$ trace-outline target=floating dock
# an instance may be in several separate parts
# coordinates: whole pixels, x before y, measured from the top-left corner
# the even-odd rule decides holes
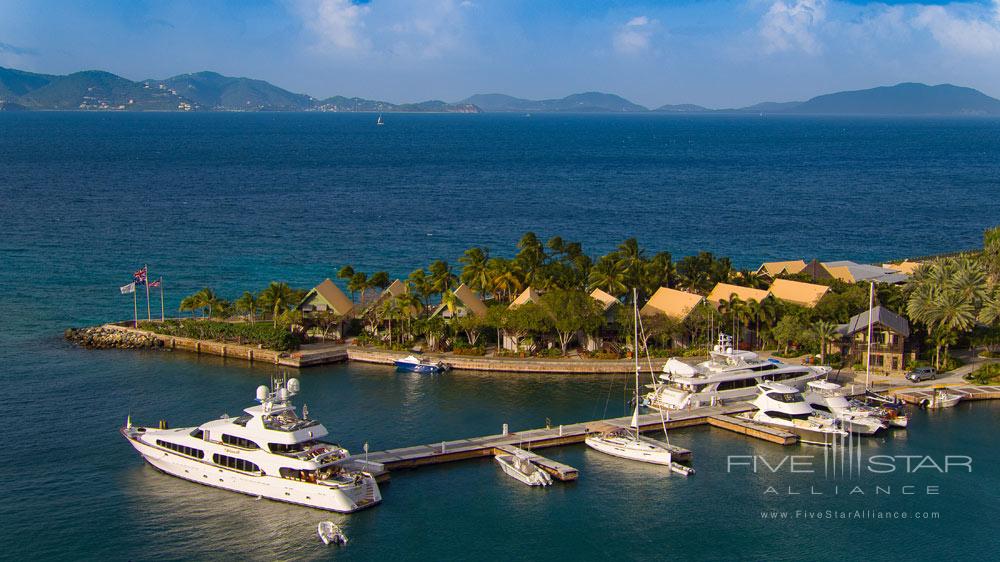
[[[568,465],[541,456],[531,451],[527,451],[513,446],[502,446],[494,448],[494,455],[499,454],[503,454],[518,455],[526,458],[534,464],[558,480],[563,481],[572,481],[577,479],[579,474],[577,469]]]
[[[925,387],[919,387],[893,391],[891,393],[906,403],[919,405],[923,400],[932,398],[936,389],[942,390],[946,390],[950,393],[959,394],[963,396],[962,401],[971,400],[977,400],[996,399],[1000,398],[1000,386],[992,385],[981,385],[962,384],[953,386],[938,385]]]
[[[797,443],[799,439],[797,435],[783,430],[730,415],[719,414],[707,417],[707,422],[712,426],[735,432],[744,435],[761,439],[781,445],[789,445]]]
[[[510,447],[535,450],[551,447],[581,443],[592,433],[629,427],[631,416],[477,437],[399,448],[352,456],[347,462],[367,461],[367,469],[378,477],[383,475],[377,470],[390,471],[477,458],[491,457],[501,452],[511,453]],[[781,445],[790,445],[798,442],[798,436],[781,430],[733,417],[732,414],[749,411],[754,408],[747,402],[736,402],[731,404],[705,407],[689,410],[671,411],[662,418],[658,412],[639,416],[639,432],[660,431],[665,425],[668,430],[707,424]],[[534,462],[560,480],[571,480],[578,477],[578,471],[574,468],[532,453]],[[690,463],[693,452],[672,445],[674,460]]]

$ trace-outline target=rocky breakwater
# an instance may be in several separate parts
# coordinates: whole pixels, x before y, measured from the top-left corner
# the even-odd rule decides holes
[[[147,334],[121,330],[117,330],[100,327],[90,327],[92,328],[67,329],[64,334],[65,339],[79,346],[91,349],[110,349],[114,348],[127,349],[156,348],[163,347],[163,342],[157,338]]]

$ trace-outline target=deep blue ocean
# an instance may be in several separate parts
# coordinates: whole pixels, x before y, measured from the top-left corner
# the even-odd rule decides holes
[[[727,455],[760,455],[774,463],[790,453],[823,461],[823,451],[806,446],[783,448],[705,427],[671,432],[670,439],[694,450],[697,474],[689,480],[600,455],[577,445],[543,453],[581,469],[580,481],[537,491],[511,481],[486,459],[396,473],[383,490],[384,504],[352,516],[335,516],[352,540],[346,549],[324,548],[314,534],[322,512],[216,491],[164,476],[144,465],[116,431],[130,411],[138,421],[193,425],[249,405],[274,368],[181,353],[80,350],[62,341],[64,328],[130,317],[133,303],[117,291],[144,262],[165,282],[168,315],[184,295],[208,285],[229,298],[277,279],[308,288],[345,265],[403,275],[438,258],[454,263],[467,246],[484,245],[503,256],[525,231],[579,241],[595,255],[634,235],[649,252],[668,250],[678,257],[704,250],[730,256],[738,266],[754,267],[765,259],[885,260],[978,247],[983,229],[1000,223],[1000,120],[567,115],[388,115],[385,127],[374,127],[374,116],[325,114],[206,114],[0,113],[0,379],[3,383],[0,522],[4,559],[435,559],[813,559],[995,557],[995,522],[1000,514],[1000,455],[994,443],[1000,403],[962,404],[951,412],[916,413],[909,429],[864,441],[867,454],[973,457],[974,472],[897,471],[853,479],[727,466]],[[303,370],[301,400],[353,451],[365,441],[380,449],[497,432],[505,421],[514,430],[601,417],[611,391],[610,414],[621,414],[622,380],[592,377],[452,373],[441,377],[400,376],[387,368],[351,364]],[[868,510],[908,512],[908,519],[864,519]],[[795,512],[859,513],[855,518],[808,518]],[[789,512],[786,519],[767,519],[770,510]]]

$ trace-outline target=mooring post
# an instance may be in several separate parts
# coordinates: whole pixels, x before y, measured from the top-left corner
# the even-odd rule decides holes
[[[558,428],[559,431],[558,434],[561,438],[563,435],[563,426],[561,423]]]
[[[509,434],[509,430],[508,425],[509,424],[505,423],[502,426],[502,435],[504,436],[508,436]]]
[[[442,454],[445,453],[445,443],[446,442],[442,441],[441,446],[441,452]]]

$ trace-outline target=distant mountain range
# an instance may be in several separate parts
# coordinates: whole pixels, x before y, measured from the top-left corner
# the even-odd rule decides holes
[[[741,108],[711,109],[695,104],[665,105],[652,110],[613,94],[594,92],[579,93],[556,99],[531,100],[500,94],[477,94],[455,103],[433,100],[415,103],[397,104],[361,98],[337,96],[321,99],[288,91],[261,80],[225,76],[212,72],[185,74],[161,80],[132,81],[104,71],[86,71],[65,75],[40,74],[0,67],[0,111],[34,110],[250,111],[411,112],[477,113],[482,112],[551,113],[639,113],[648,112],[688,114],[715,113],[750,113],[834,115],[1000,115],[1000,101],[974,89],[944,84],[935,86],[913,83],[821,95],[802,102],[765,102]]]

